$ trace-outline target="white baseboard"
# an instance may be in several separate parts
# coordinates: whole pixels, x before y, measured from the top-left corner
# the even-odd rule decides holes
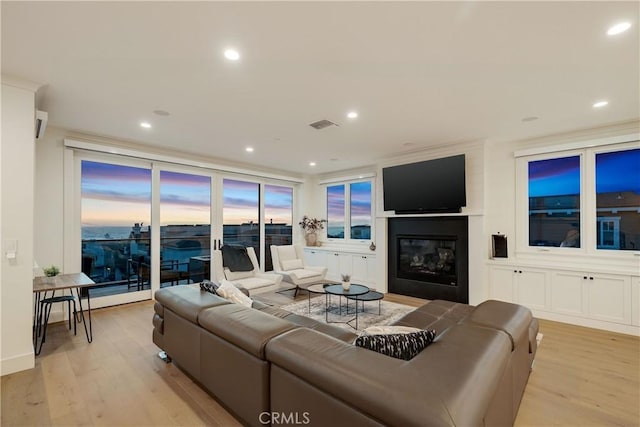
[[[7,358],[0,361],[0,374],[2,376],[17,372],[34,368],[35,364],[35,355],[32,350],[31,352],[20,355]]]
[[[637,336],[640,336],[640,327],[632,325],[628,325],[611,322],[590,319],[574,316],[531,309],[534,316],[542,319],[555,321],[586,327],[605,330],[613,332]]]

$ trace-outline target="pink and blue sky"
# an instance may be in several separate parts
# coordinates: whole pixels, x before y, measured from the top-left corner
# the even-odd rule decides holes
[[[151,223],[150,213],[151,197],[151,170],[142,168],[87,161],[82,161],[81,198],[81,220],[83,226],[132,226],[135,222]],[[176,224],[210,224],[211,189],[211,178],[207,176],[161,171],[160,176],[160,215],[161,225]],[[258,222],[259,184],[242,181],[225,179],[223,183],[223,216],[225,224],[239,224],[250,221]],[[265,184],[265,217],[267,222],[292,224],[292,188]]]

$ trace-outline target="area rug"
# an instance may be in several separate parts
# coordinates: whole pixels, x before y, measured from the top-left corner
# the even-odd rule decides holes
[[[358,303],[358,331],[370,326],[378,326],[391,324],[399,319],[407,313],[414,310],[415,307],[384,301],[380,301],[380,314],[378,314],[378,301],[369,301],[364,303],[364,311],[362,311],[362,302]],[[326,300],[324,295],[311,298],[309,310],[309,303],[307,299],[281,306],[281,308],[296,314],[314,319],[321,322],[325,323],[325,308]],[[349,301],[349,310],[348,315],[345,306],[345,298],[342,299],[342,315],[339,314],[338,307],[338,297],[331,297],[331,309],[328,314],[329,322],[334,325],[354,332],[355,320],[348,324],[339,322],[345,322],[355,317],[354,311],[355,307],[354,301]]]

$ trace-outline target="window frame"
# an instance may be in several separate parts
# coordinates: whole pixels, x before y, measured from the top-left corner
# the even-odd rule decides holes
[[[526,154],[519,157],[516,152],[515,176],[516,202],[516,253],[531,255],[543,253],[549,255],[582,255],[624,258],[636,257],[640,254],[640,250],[626,250],[598,249],[597,244],[597,228],[596,177],[595,160],[597,154],[631,150],[640,148],[640,141],[636,138],[623,142],[597,145],[590,144],[584,147],[563,150],[551,149],[547,152],[536,154]],[[566,247],[534,246],[529,245],[529,189],[528,172],[529,162],[574,156],[580,155],[580,224],[581,248]]]
[[[334,181],[323,184],[324,186],[323,211],[328,220],[328,196],[327,192],[329,187],[344,185],[344,238],[328,238],[328,224],[327,222],[327,230],[323,231],[327,242],[338,243],[363,244],[375,241],[375,190],[375,177],[362,178]],[[351,184],[368,182],[371,187],[370,228],[370,239],[355,239],[351,238]]]

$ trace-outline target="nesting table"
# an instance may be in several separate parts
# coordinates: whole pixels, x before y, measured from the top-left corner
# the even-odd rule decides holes
[[[325,319],[326,323],[345,323],[357,330],[358,328],[358,311],[357,307],[358,297],[366,294],[370,292],[370,290],[367,286],[355,284],[351,284],[349,290],[345,290],[340,283],[339,285],[330,285],[325,287],[324,291],[326,295],[326,304]],[[355,300],[356,304],[355,317],[345,322],[328,321],[329,303],[329,295],[345,296],[346,298]],[[355,327],[349,323],[355,320]],[[348,306],[347,308],[347,315],[348,313]]]

